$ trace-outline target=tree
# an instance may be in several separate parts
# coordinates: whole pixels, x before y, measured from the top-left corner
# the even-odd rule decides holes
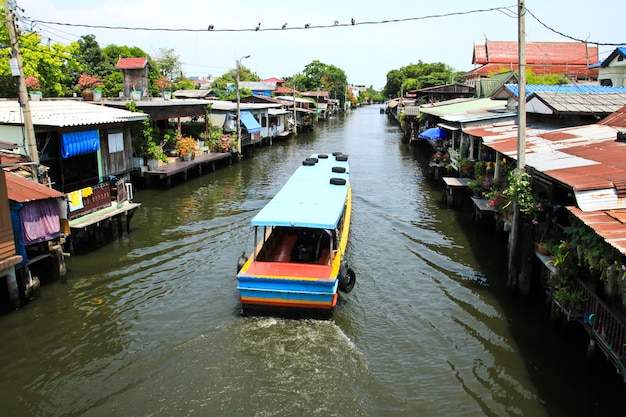
[[[182,64],[179,55],[176,54],[174,48],[160,48],[153,60],[161,74],[163,76],[167,77],[170,81],[174,81],[178,78],[182,78]]]
[[[440,62],[436,63],[424,63],[420,60],[417,64],[410,64],[397,70],[392,70],[387,73],[387,82],[383,91],[386,96],[398,96],[403,92],[452,83],[458,80],[458,73],[446,64]]]
[[[76,59],[81,67],[81,73],[86,73],[100,78],[104,78],[114,70],[114,64],[108,62],[96,40],[94,35],[84,35],[77,41],[78,47],[76,54]]]
[[[387,75],[387,81],[383,90],[384,96],[389,98],[398,96],[402,86],[403,80],[404,82],[404,77],[403,73],[399,70],[395,69],[388,72]]]
[[[337,67],[332,65],[325,64],[317,60],[313,60],[310,64],[306,65],[303,71],[303,77],[296,77],[297,86],[304,85],[304,88],[298,88],[299,90],[312,91],[328,91],[330,96],[339,98],[343,103],[345,89],[347,85],[347,77],[344,71]]]

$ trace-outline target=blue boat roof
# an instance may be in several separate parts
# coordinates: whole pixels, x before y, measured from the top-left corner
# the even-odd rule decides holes
[[[318,162],[311,166],[303,165],[299,167],[275,196],[251,221],[252,226],[274,226],[320,228],[325,229],[334,229],[341,218],[348,193],[349,185],[349,161],[337,161],[335,156],[329,154],[327,158],[318,158],[318,154],[313,154],[310,158],[317,158]],[[339,185],[331,184],[331,178],[345,179],[345,185]],[[333,172],[333,167],[340,167],[345,168],[345,173]]]

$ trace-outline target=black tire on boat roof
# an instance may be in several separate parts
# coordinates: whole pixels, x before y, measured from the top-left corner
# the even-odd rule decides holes
[[[344,173],[346,172],[346,168],[344,167],[332,167],[332,172],[337,173]]]
[[[302,163],[303,166],[314,166],[315,164],[315,162],[307,160],[304,160]]]
[[[333,177],[334,178],[330,178],[330,184],[337,185],[345,185],[346,183],[346,179]]]
[[[340,154],[341,155],[336,155],[335,158],[338,161],[347,161],[348,159],[348,155]]]
[[[318,158],[310,157],[308,158],[306,158],[306,160],[311,162],[316,163],[319,161]]]
[[[344,153],[342,152],[333,152],[332,155],[334,156],[341,155]]]
[[[323,159],[327,159],[328,157],[328,155],[326,154],[318,154],[318,158]]]

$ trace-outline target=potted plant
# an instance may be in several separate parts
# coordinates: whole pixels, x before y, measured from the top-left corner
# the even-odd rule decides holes
[[[79,77],[78,82],[78,86],[82,92],[83,100],[88,101],[94,101],[94,89],[102,84],[102,83],[98,77],[89,75],[83,72]],[[98,90],[100,99],[101,97],[101,90]]]
[[[158,79],[154,82],[154,84],[161,92],[164,99],[167,100],[171,99],[171,93],[170,88],[172,83],[171,82],[167,77],[163,76]]]
[[[184,137],[178,138],[176,145],[176,150],[181,158],[188,160],[192,159],[194,155],[196,146],[196,142],[193,138],[188,136],[189,137]]]
[[[41,100],[42,96],[42,94],[40,90],[40,84],[39,79],[33,76],[28,76],[25,81],[27,89],[29,90],[30,97],[32,101],[37,101]]]

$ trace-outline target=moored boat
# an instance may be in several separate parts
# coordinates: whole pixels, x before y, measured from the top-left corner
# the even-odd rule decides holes
[[[352,206],[348,156],[340,152],[332,155],[315,154],[305,160],[276,195],[251,221],[254,231],[256,246],[251,255],[240,260],[237,273],[239,296],[244,314],[263,313],[303,316],[330,315],[338,300],[338,290],[347,293],[351,291],[356,281],[355,273],[349,266],[345,258],[349,232]]]

